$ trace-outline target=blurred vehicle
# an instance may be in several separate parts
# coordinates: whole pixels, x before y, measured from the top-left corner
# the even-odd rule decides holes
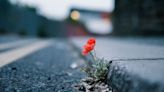
[[[89,10],[81,9],[72,8],[69,15],[69,19],[72,20],[72,21],[80,24],[84,26],[82,27],[85,27],[86,30],[84,30],[91,34],[102,35],[106,35],[111,33],[113,29],[112,26],[112,24],[110,18],[110,13],[106,12],[98,11]]]

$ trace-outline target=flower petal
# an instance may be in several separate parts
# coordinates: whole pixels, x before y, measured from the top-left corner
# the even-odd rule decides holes
[[[92,37],[88,39],[87,44],[95,44],[96,43],[96,39]]]

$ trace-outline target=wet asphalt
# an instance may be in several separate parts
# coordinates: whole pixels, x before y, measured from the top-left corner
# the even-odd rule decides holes
[[[78,58],[73,55],[74,49],[70,48],[73,47],[65,40],[56,40],[53,45],[40,50],[29,55],[5,66],[0,68],[0,92],[76,92],[76,91],[73,87],[73,85],[77,83],[84,75],[80,72],[78,68],[74,69],[70,67],[71,64],[78,61]]]

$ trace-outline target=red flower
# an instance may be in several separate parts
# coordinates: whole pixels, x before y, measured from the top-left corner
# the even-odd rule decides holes
[[[82,52],[83,55],[86,55],[93,50],[96,42],[95,38],[90,38],[87,42],[87,44],[85,44],[83,49]]]
[[[94,44],[95,46],[96,40],[96,39],[92,37],[93,38],[89,38],[89,41],[88,39],[87,44]]]
[[[84,50],[82,51],[82,55],[87,55],[88,53],[88,51]]]
[[[84,47],[85,50],[89,52],[93,50],[95,45],[93,44],[86,44]]]

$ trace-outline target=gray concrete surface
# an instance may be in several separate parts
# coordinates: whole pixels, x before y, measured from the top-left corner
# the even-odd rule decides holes
[[[163,73],[164,67],[163,68],[164,62],[164,60],[131,60],[127,61],[113,61],[112,67],[110,69],[108,77],[108,83],[118,90],[118,92],[164,92],[164,80],[163,75],[164,77],[164,71]]]
[[[111,59],[113,62],[112,66],[110,69],[108,77],[109,84],[116,88],[119,92],[163,92],[164,90],[164,77],[163,79],[164,73],[164,47],[163,42],[164,44],[164,38],[153,38],[112,38],[96,37],[97,40],[96,47],[97,56],[102,57],[110,61]],[[88,38],[70,38],[71,42],[78,48],[81,49],[82,47],[86,42]]]
[[[164,47],[163,45],[159,45],[151,44],[153,45],[147,44],[146,45],[147,40],[142,40],[140,44],[139,41],[137,41],[137,37],[134,41],[130,40],[130,37],[128,40],[123,38],[111,38],[97,37],[97,41],[96,46],[95,48],[98,56],[101,57],[105,57],[105,58],[110,60],[121,59],[137,58],[163,58],[164,56]],[[72,38],[71,40],[75,45],[81,49],[86,42],[87,40],[87,38],[82,38],[78,37],[80,38]],[[163,40],[161,40],[157,43],[161,43],[164,42],[164,38]],[[145,43],[142,42],[146,41],[145,42]],[[136,39],[136,43],[135,41]]]

